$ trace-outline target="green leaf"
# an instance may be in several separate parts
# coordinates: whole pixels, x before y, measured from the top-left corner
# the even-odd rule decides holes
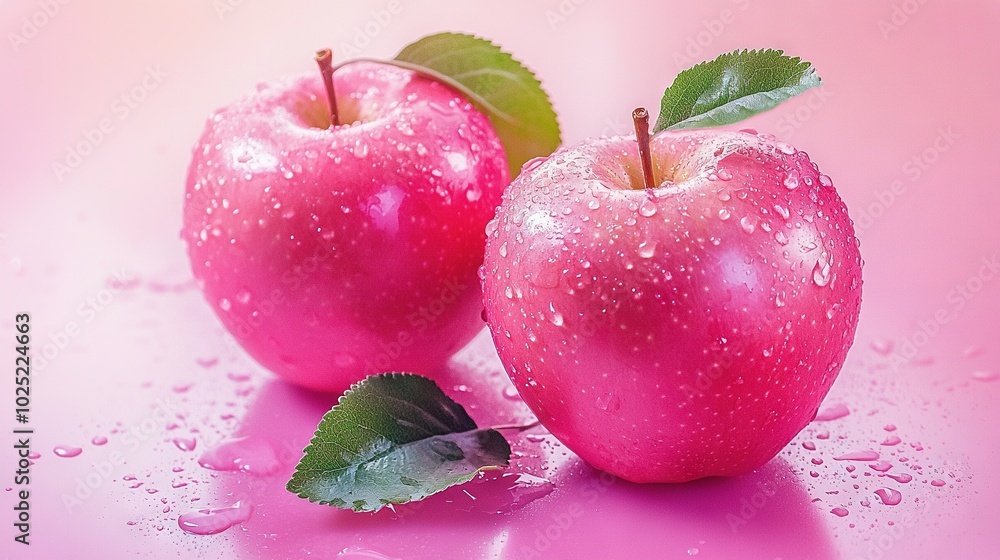
[[[425,37],[404,48],[391,63],[418,71],[446,83],[464,93],[477,108],[488,116],[505,149],[510,171],[510,179],[516,177],[525,162],[535,157],[549,156],[561,143],[559,125],[549,97],[533,73],[494,43],[471,35],[455,33],[440,33]]]
[[[287,486],[287,490],[311,501],[357,511],[377,511],[386,505],[419,500],[457,484],[471,480],[479,471],[507,467],[511,451],[508,443],[500,433],[492,429],[481,430],[460,405],[445,395],[433,381],[415,374],[388,373],[369,377],[353,386],[323,418]]]
[[[822,83],[809,62],[786,56],[779,50],[743,50],[724,54],[712,61],[702,63],[680,73],[664,94],[658,119],[653,132],[691,128],[728,125],[768,110],[788,99]]]

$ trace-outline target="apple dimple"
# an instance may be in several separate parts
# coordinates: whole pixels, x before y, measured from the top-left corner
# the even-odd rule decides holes
[[[269,369],[294,382],[319,390],[338,391],[368,374],[401,369],[433,376],[446,359],[481,329],[479,289],[475,274],[482,258],[485,223],[491,218],[508,178],[504,150],[486,117],[453,89],[404,69],[359,61],[337,69],[335,80],[341,124],[330,128],[320,115],[324,97],[319,77],[297,77],[273,83],[214,115],[195,150],[188,178],[183,233],[195,275],[218,316],[248,352]]]
[[[650,145],[658,187],[635,189],[639,161],[634,139],[623,137],[590,141],[560,151],[509,187],[490,233],[482,275],[488,320],[500,356],[525,401],[556,436],[593,465],[634,481],[673,481],[746,472],[769,460],[809,419],[834,380],[853,337],[860,300],[860,258],[848,215],[831,183],[802,152],[787,152],[768,138],[736,132],[691,132],[658,134]],[[798,176],[801,185],[792,190],[784,184],[788,176]]]

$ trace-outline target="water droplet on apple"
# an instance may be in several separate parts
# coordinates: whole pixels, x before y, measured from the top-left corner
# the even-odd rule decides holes
[[[718,212],[718,217],[722,220],[726,220],[730,218],[731,214],[731,212],[726,208],[721,208]]]
[[[469,202],[474,202],[480,199],[482,195],[482,191],[478,187],[472,186],[466,192],[466,197]]]
[[[775,145],[781,152],[787,155],[793,155],[796,153],[796,149],[791,145],[785,142],[779,142]]]
[[[352,151],[353,155],[358,158],[364,158],[368,155],[369,151],[368,145],[360,140],[355,142]]]
[[[547,157],[537,157],[530,159],[523,164],[521,168],[521,173],[529,173],[537,169],[540,165],[546,161]]]
[[[639,212],[641,216],[647,217],[651,217],[656,214],[657,208],[654,202],[650,199],[646,199],[639,207]]]
[[[817,286],[824,287],[829,284],[831,276],[831,269],[830,264],[819,260],[816,264],[813,270],[813,281]]]
[[[776,242],[783,246],[788,245],[789,241],[787,237],[783,232],[779,230],[779,231],[775,233],[775,238]]]
[[[507,247],[507,242],[505,242],[500,246],[499,251],[499,253],[501,257],[506,257],[508,252]]]
[[[749,216],[745,216],[740,219],[740,224],[744,232],[748,234],[751,234],[756,230],[757,222],[756,218]]]
[[[597,398],[596,405],[602,410],[609,413],[615,413],[621,408],[621,399],[616,395],[610,392],[604,394]]]
[[[655,253],[656,245],[656,241],[645,241],[639,245],[638,249],[638,253],[641,258],[647,259],[653,257]]]
[[[219,307],[224,311],[228,311],[231,309],[232,305],[229,299],[225,298],[221,298],[218,303]]]
[[[179,438],[181,437],[172,439],[173,444],[179,449],[183,451],[191,451],[195,449],[196,445],[196,440],[193,438]]]
[[[784,181],[784,185],[787,189],[791,190],[797,188],[799,185],[799,174],[797,170],[793,170],[789,172]]]
[[[819,181],[822,186],[829,188],[833,187],[833,183],[832,179],[828,176],[824,174],[819,174]]]
[[[551,320],[554,325],[558,327],[558,326],[562,326],[564,324],[564,320],[563,315],[557,312],[554,312],[554,313]]]
[[[588,208],[592,210],[596,210],[600,208],[600,204],[598,200],[597,199],[593,199],[588,202]]]
[[[512,287],[508,285],[505,289],[505,296],[509,299],[513,299],[513,292]]]
[[[773,352],[773,348],[767,348],[762,351],[762,353],[764,357],[768,357],[772,356]]]

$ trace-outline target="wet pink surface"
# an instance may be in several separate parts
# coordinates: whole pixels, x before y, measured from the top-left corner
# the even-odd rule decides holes
[[[680,5],[590,2],[507,2],[490,14],[474,3],[406,4],[383,25],[388,2],[286,8],[274,4],[209,2],[67,4],[21,45],[9,41],[41,7],[27,0],[0,6],[0,24],[9,43],[0,51],[3,190],[0,212],[0,332],[13,333],[15,312],[30,311],[34,346],[32,385],[31,547],[13,543],[13,386],[1,391],[0,557],[5,558],[617,558],[963,558],[996,548],[1000,492],[996,474],[1000,354],[994,344],[1000,324],[998,159],[993,135],[1000,124],[1000,78],[992,71],[1000,60],[991,32],[1000,22],[998,3],[876,2],[804,6],[799,2],[714,1]],[[739,47],[775,46],[814,61],[828,86],[744,124],[773,133],[808,152],[834,180],[857,223],[865,261],[865,292],[857,341],[827,401],[828,420],[809,424],[772,462],[745,477],[643,487],[599,475],[538,428],[515,438],[513,468],[415,504],[362,515],[311,505],[282,489],[315,424],[335,398],[306,392],[276,379],[253,362],[223,329],[192,282],[179,235],[183,182],[191,147],[210,111],[239,97],[258,81],[310,70],[318,45],[345,51],[366,27],[376,35],[357,44],[364,55],[386,56],[420,35],[443,29],[469,30],[494,38],[539,71],[556,103],[568,143],[593,135],[628,132],[627,115],[639,103],[653,107],[686,54],[697,60]],[[523,422],[531,416],[513,394],[485,332],[450,364],[446,388],[480,424]],[[105,118],[112,124],[90,155],[58,178],[52,166]],[[225,441],[224,470],[205,469],[198,462]],[[198,535],[182,531],[179,518],[188,513],[206,532],[233,523],[218,534]],[[148,89],[124,104],[147,75]],[[13,342],[4,351],[13,370]]]

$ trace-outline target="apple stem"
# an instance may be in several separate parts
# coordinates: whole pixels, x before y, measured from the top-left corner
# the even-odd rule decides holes
[[[646,189],[651,189],[656,186],[654,181],[652,164],[650,152],[649,117],[647,110],[642,107],[638,107],[632,112],[640,157],[642,165],[643,181]]]
[[[315,58],[322,75],[327,94],[330,113],[330,127],[338,126],[340,124],[333,80],[333,65],[332,67],[333,54],[331,49],[327,48],[316,51]]]

